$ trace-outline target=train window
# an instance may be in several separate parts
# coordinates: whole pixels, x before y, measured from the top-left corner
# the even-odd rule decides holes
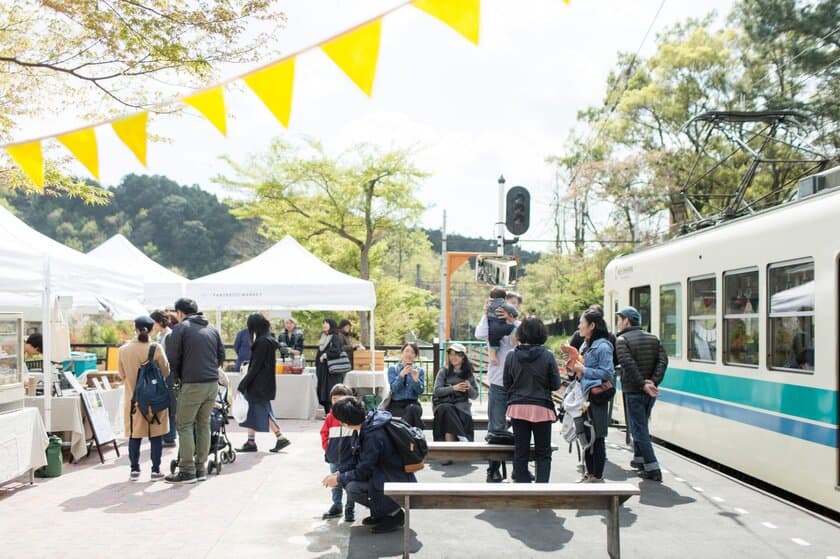
[[[660,300],[659,335],[661,343],[668,356],[673,357],[681,357],[682,341],[681,284],[676,283],[674,284],[664,285],[660,287]]]
[[[769,304],[768,315],[770,338],[769,359],[771,368],[813,371],[814,365],[814,303],[815,299],[814,278],[814,264],[812,259],[770,265],[768,269]]]
[[[641,316],[641,324],[642,328],[650,332],[651,324],[651,290],[650,286],[634,287],[630,289],[630,305],[637,309]]]
[[[758,275],[758,269],[724,273],[724,301],[725,305],[724,318],[724,363],[731,364],[753,366],[758,366],[758,341],[759,337],[758,326],[758,302],[759,298]]]
[[[689,278],[688,283],[689,307],[688,326],[688,359],[698,361],[714,362],[716,358],[716,277]]]

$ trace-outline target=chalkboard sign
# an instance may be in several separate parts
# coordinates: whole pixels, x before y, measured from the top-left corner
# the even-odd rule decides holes
[[[88,456],[90,453],[91,445],[95,443],[102,463],[104,463],[104,458],[102,452],[102,446],[112,442],[118,457],[120,455],[115,436],[113,432],[112,425],[99,390],[90,390],[80,392],[83,407],[92,435],[92,440],[88,445]]]

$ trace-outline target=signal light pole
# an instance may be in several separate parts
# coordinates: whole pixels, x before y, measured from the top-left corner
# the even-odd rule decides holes
[[[496,224],[496,231],[497,243],[496,252],[497,256],[504,256],[504,241],[505,219],[505,194],[504,190],[506,181],[503,175],[500,175],[498,182],[498,220]]]

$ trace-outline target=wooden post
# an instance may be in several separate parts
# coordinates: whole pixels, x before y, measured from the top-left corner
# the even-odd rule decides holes
[[[608,553],[611,559],[620,559],[619,520],[619,498],[616,496],[611,496],[607,518],[607,527],[608,549]]]

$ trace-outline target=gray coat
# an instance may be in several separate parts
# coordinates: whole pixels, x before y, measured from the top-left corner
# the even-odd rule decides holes
[[[451,371],[449,366],[439,369],[435,379],[433,398],[433,410],[437,408],[440,403],[454,398],[453,402],[458,409],[471,416],[471,404],[470,400],[477,398],[478,394],[476,380],[474,374],[469,377],[470,388],[467,393],[456,392],[452,386],[468,379],[462,378],[460,369]]]

